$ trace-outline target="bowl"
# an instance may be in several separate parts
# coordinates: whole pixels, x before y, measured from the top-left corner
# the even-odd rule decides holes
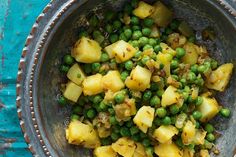
[[[85,16],[93,12],[101,12],[109,8],[116,10],[120,9],[125,0],[68,0],[55,0],[50,2],[39,16],[34,24],[25,44],[20,61],[17,82],[17,104],[21,127],[30,150],[34,156],[45,157],[79,157],[92,156],[89,150],[67,144],[65,137],[65,128],[69,122],[69,118],[71,107],[63,108],[57,104],[59,93],[59,85],[61,81],[61,76],[59,72],[59,66],[63,55],[70,52],[72,46],[78,38],[78,32],[80,27],[86,23]],[[175,16],[186,20],[198,33],[206,27],[211,26],[217,34],[217,38],[213,41],[202,42],[202,44],[208,45],[211,53],[220,63],[231,62],[236,66],[236,11],[226,1],[220,0],[216,1],[208,0],[165,0],[166,4],[174,8],[175,12]],[[218,94],[217,98],[219,103],[230,108],[232,112],[230,119],[215,118],[214,122],[218,131],[222,136],[217,140],[216,144],[220,151],[219,157],[230,157],[235,155],[236,151],[236,136],[234,136],[236,129],[236,67],[229,85],[226,91]]]

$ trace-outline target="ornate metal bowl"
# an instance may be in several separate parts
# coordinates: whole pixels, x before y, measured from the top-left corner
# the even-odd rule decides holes
[[[59,91],[60,75],[58,68],[60,64],[62,56],[70,51],[70,48],[78,38],[78,27],[83,24],[83,17],[92,11],[100,10],[101,11],[111,7],[116,10],[120,8],[125,0],[55,0],[47,5],[34,24],[31,32],[26,41],[25,48],[23,49],[22,56],[20,60],[17,83],[17,100],[18,114],[20,119],[20,123],[26,140],[32,153],[36,156],[43,157],[67,157],[79,157],[91,156],[90,152],[85,149],[69,145],[65,139],[65,129],[70,111],[70,108],[62,108],[57,105],[57,99]],[[221,62],[232,62],[236,65],[236,11],[223,0],[214,1],[210,0],[166,0],[167,4],[173,7],[177,17],[183,18],[191,24],[195,30],[200,31],[207,26],[213,27],[217,34],[217,39],[213,42],[208,42],[202,43],[208,45],[210,49],[211,55]],[[228,88],[224,93],[220,93],[217,98],[220,103],[230,108],[232,112],[230,120],[217,117],[215,121],[217,129],[222,135],[217,141],[217,146],[220,151],[220,157],[231,157],[235,154],[236,140],[236,71],[235,67],[232,79]]]

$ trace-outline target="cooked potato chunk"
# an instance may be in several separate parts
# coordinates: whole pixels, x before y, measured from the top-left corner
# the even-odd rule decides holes
[[[169,35],[167,41],[167,43],[172,47],[170,48],[176,49],[178,47],[182,47],[187,41],[186,37],[182,35],[181,35],[178,33],[173,33]]]
[[[113,47],[112,50],[112,52],[114,55],[117,63],[125,62],[126,61],[133,57],[134,55],[137,50],[130,44],[122,40],[121,40],[117,42],[116,43]]]
[[[173,142],[171,143],[166,143],[155,146],[154,151],[159,157],[182,157],[183,153]]]
[[[110,90],[114,92],[116,92],[120,90],[125,86],[122,80],[121,81],[121,77],[119,71],[115,70],[113,71],[109,71],[104,77],[103,75],[102,81],[103,89],[106,90]]]
[[[77,101],[79,98],[82,92],[82,88],[74,83],[70,81],[70,82],[67,83],[66,88],[63,94],[65,98],[68,98],[66,99],[70,100],[74,102],[78,102]]]
[[[168,106],[174,104],[178,102],[181,96],[180,95],[177,91],[177,88],[173,87],[174,86],[169,86],[165,91],[162,96],[161,104],[163,107]]]
[[[136,145],[136,147],[133,157],[147,157],[147,155],[145,151],[145,149],[143,145],[139,143],[135,143]]]
[[[160,45],[162,49],[162,53],[166,54],[167,53],[173,55],[171,56],[175,56],[176,55],[176,51],[174,50],[166,44],[164,43],[160,43]]]
[[[99,61],[101,56],[101,49],[102,49],[99,44],[95,41],[85,37],[82,37],[81,39],[77,41],[71,53],[71,54],[75,59],[77,61],[83,63],[91,63]]]
[[[166,26],[171,22],[173,15],[172,11],[167,8],[164,4],[159,1],[154,4],[155,9],[153,14],[151,16],[154,20],[157,25],[161,27],[165,27]]]
[[[208,150],[204,149],[200,150],[200,157],[210,157]]]
[[[138,17],[142,19],[143,19],[151,15],[154,11],[154,7],[142,1],[140,1],[137,8],[133,11],[133,14]]]
[[[112,144],[112,149],[119,154],[124,157],[133,157],[134,152],[136,147],[134,141],[133,141],[130,139],[126,137],[121,137],[123,138],[119,138],[116,142]]]
[[[103,91],[102,82],[102,75],[100,74],[95,74],[97,75],[92,75],[88,77],[83,81],[82,85],[83,87],[83,91],[84,95],[95,95],[101,93]]]
[[[226,63],[228,64],[224,64],[219,67],[214,71],[211,73],[209,77],[206,81],[206,86],[211,89],[217,90],[222,92],[223,91],[224,91],[230,79],[232,72],[233,68],[233,64],[231,63]]]
[[[159,52],[157,56],[157,62],[159,62],[165,65],[167,64],[171,64],[170,63],[173,57],[171,54],[167,53],[163,53]]]
[[[87,148],[95,148],[99,146],[100,146],[100,141],[95,130],[90,125],[84,124],[77,120],[73,120],[69,125],[69,126],[66,130],[66,138],[70,144],[78,145],[82,145]]]
[[[203,103],[196,109],[202,113],[202,118],[199,120],[202,122],[206,122],[213,118],[219,111],[220,108],[215,98],[208,98],[203,96],[202,99],[203,97]]]
[[[161,125],[159,128],[155,129],[154,134],[153,132],[153,137],[161,143],[165,143],[170,140],[171,140],[174,135],[178,134],[178,132],[177,128],[171,125],[165,126],[166,125]]]
[[[183,129],[183,131],[181,135],[183,143],[184,144],[186,145],[191,144],[191,143],[194,139],[196,131],[195,129],[195,125],[189,120],[188,120]]]
[[[192,43],[189,43],[189,42],[185,44],[183,48],[184,48],[186,52],[185,56],[182,57],[182,62],[186,64],[190,64],[192,65],[197,63],[198,57],[198,46]]]
[[[111,146],[110,145],[108,146],[102,146],[95,148],[94,153],[95,156],[98,157],[117,157],[117,153],[113,150]]]
[[[199,145],[200,145],[204,144],[204,140],[207,133],[207,132],[201,129],[196,129],[196,133],[194,139],[194,144]]]
[[[86,77],[83,71],[77,63],[73,65],[69,70],[67,74],[67,76],[70,80],[78,85],[81,85],[82,82],[85,78]]]
[[[111,134],[111,130],[106,128],[103,126],[98,126],[96,130],[97,130],[98,135],[100,138],[104,138],[110,136]]]
[[[141,131],[145,133],[147,132],[148,127],[151,127],[152,125],[152,121],[153,123],[155,109],[149,106],[142,106],[138,111],[134,118],[133,119],[134,123],[138,126]]]
[[[116,42],[112,44],[105,47],[104,49],[107,53],[108,54],[110,59],[113,58],[114,58],[113,47],[114,49],[114,46],[118,43]]]
[[[143,91],[149,87],[150,85],[151,75],[152,75],[150,71],[149,70],[138,65],[138,66],[135,67],[131,72],[130,76],[126,78],[125,84],[128,88],[132,90]]]
[[[194,150],[186,148],[184,148],[183,151],[183,157],[194,157]]]

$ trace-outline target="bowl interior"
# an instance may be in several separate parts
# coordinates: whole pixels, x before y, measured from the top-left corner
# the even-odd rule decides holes
[[[97,13],[112,7],[115,10],[119,10],[125,0],[107,1],[101,0],[91,1],[80,1],[74,5],[70,13],[66,16],[62,17],[60,26],[56,28],[53,28],[53,32],[45,52],[41,54],[38,68],[39,72],[37,93],[38,107],[39,116],[38,120],[41,125],[41,130],[45,143],[50,149],[52,155],[64,157],[68,156],[72,157],[85,156],[89,156],[89,151],[79,147],[67,144],[65,137],[65,127],[69,122],[69,118],[71,107],[61,107],[57,104],[57,100],[60,93],[59,89],[60,83],[63,79],[59,72],[59,68],[62,56],[67,53],[70,53],[71,48],[78,38],[79,27],[85,24],[85,17],[93,11]],[[209,26],[213,27],[217,35],[217,39],[212,42],[209,41],[205,42],[198,40],[202,44],[207,45],[211,55],[213,56],[222,63],[229,62],[233,62],[235,66],[236,52],[236,47],[235,43],[236,39],[235,32],[236,34],[236,23],[234,19],[229,19],[226,13],[222,13],[215,2],[204,0],[169,0],[165,3],[174,9],[175,16],[186,20],[198,33],[200,40],[200,33],[205,27]],[[218,116],[214,122],[217,129],[222,135],[217,141],[217,146],[221,152],[219,156],[233,156],[236,141],[236,137],[232,135],[236,132],[236,112],[235,108],[236,96],[236,78],[235,67],[232,79],[229,86],[225,92],[218,94],[217,98],[221,105],[229,107],[232,111],[232,115],[230,119],[222,119]]]

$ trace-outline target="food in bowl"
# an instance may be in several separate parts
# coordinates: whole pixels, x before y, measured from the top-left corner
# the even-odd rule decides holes
[[[58,99],[61,105],[69,104],[73,106],[70,124],[66,130],[66,138],[68,143],[94,149],[94,155],[98,157],[114,157],[119,155],[126,157],[148,157],[157,155],[161,157],[168,157],[209,156],[209,151],[214,145],[216,138],[213,125],[209,121],[219,114],[224,117],[230,117],[230,110],[220,105],[214,97],[216,91],[223,92],[226,88],[231,76],[233,64],[229,63],[218,65],[217,61],[211,57],[205,46],[198,43],[195,38],[195,32],[186,22],[179,19],[174,19],[173,11],[161,2],[150,4],[143,1],[133,0],[125,5],[123,11],[119,12],[108,11],[103,17],[94,15],[89,18],[87,28],[80,32],[80,37],[69,54],[63,57],[62,73],[68,78],[67,82],[61,85],[63,95]],[[206,29],[203,33],[203,39],[210,40],[214,39],[214,32]]]

